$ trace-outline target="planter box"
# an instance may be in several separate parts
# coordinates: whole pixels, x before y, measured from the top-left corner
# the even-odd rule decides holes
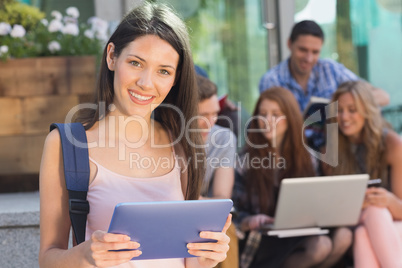
[[[0,120],[1,124],[0,131],[0,175],[38,173],[44,140],[49,131],[49,125],[54,122],[63,122],[68,111],[83,100],[87,100],[92,96],[95,87],[96,69],[96,58],[92,56],[84,56],[80,57],[52,57],[17,59],[12,59],[5,62],[0,62]]]

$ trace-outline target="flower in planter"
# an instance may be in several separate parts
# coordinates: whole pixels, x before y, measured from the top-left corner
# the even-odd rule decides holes
[[[14,38],[21,38],[25,36],[26,32],[26,31],[22,25],[15,24],[12,29],[10,33],[10,36]]]
[[[63,17],[61,13],[58,11],[52,11],[51,14],[51,16],[55,18],[55,20],[61,21]]]
[[[3,22],[1,22],[0,25],[0,36],[3,36],[8,34],[11,32],[11,28],[12,29],[10,24]]]
[[[17,23],[14,19],[12,24],[7,21],[0,21],[0,46],[6,46],[8,50],[3,50],[0,55],[0,59],[31,57],[51,56],[98,55],[101,53],[103,44],[107,40],[109,27],[108,22],[96,17],[91,18],[85,23],[79,23],[78,21],[80,14],[79,10],[75,7],[70,7],[66,9],[64,17],[59,11],[52,11],[50,22],[44,18],[39,14],[33,25],[27,25],[24,20],[25,28],[22,23]],[[20,14],[20,18],[25,18],[28,14]],[[30,10],[25,8],[19,10]],[[18,5],[24,5],[19,2]],[[28,6],[35,10],[36,8]],[[0,19],[2,18],[0,13]]]
[[[78,18],[80,14],[78,9],[75,7],[70,7],[66,9],[66,14],[73,18],[77,19]]]
[[[51,21],[48,27],[48,31],[52,33],[55,32],[62,31],[63,27],[63,25],[61,21],[56,19],[55,19]]]
[[[52,53],[54,53],[61,50],[61,45],[56,41],[51,41],[48,46],[49,51]]]
[[[79,32],[79,29],[77,24],[71,23],[66,23],[62,30],[63,35],[64,34],[69,34],[74,36],[78,36]]]
[[[0,58],[4,53],[4,55],[7,54],[9,49],[8,50],[8,46],[4,45],[2,46],[0,46]]]
[[[104,20],[101,19],[97,17],[92,17],[88,19],[88,24],[92,25],[90,30],[98,40],[108,41],[107,40],[108,23]]]
[[[49,24],[48,20],[47,19],[43,19],[39,21],[45,26],[48,26]]]

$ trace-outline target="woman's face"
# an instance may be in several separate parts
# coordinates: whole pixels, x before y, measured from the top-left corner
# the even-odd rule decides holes
[[[361,132],[363,128],[365,123],[365,119],[361,113],[357,109],[356,101],[351,93],[347,92],[339,96],[338,101],[338,122],[340,131],[348,138],[353,141],[358,141],[361,135]]]
[[[106,58],[109,70],[114,71],[114,103],[119,113],[128,116],[137,115],[146,118],[150,118],[152,112],[158,105],[162,103],[174,84],[179,60],[179,56],[175,49],[167,42],[154,35],[146,35],[136,39],[130,43],[123,49],[118,57],[114,54],[114,43],[108,43],[107,58]]]
[[[285,116],[278,104],[278,103],[269,99],[265,99],[261,101],[261,102],[258,108],[260,117],[258,120],[259,129],[263,130],[263,135],[271,142],[271,146],[275,147],[280,145],[287,130],[287,121]]]

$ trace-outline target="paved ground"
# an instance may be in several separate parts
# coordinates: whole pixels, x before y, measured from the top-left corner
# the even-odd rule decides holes
[[[39,240],[39,192],[29,192],[27,193],[14,193],[0,194],[0,267],[5,268],[13,268],[18,267],[31,268],[35,268],[39,267],[38,262]]]

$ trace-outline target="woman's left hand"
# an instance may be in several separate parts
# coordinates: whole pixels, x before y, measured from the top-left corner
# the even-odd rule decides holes
[[[381,207],[388,207],[389,203],[390,203],[391,197],[392,194],[390,192],[383,188],[377,187],[371,187],[366,190],[365,201],[365,205],[371,205]]]
[[[231,224],[232,215],[230,213],[223,228],[222,232],[213,232],[203,231],[199,233],[201,238],[217,240],[216,242],[200,243],[191,243],[187,244],[188,252],[193,255],[198,257],[197,259],[200,267],[214,267],[220,262],[226,259],[227,253],[229,249],[229,245],[230,238],[226,235],[226,231],[227,231]]]

